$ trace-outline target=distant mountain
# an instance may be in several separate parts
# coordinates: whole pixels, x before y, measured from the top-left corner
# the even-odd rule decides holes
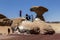
[[[60,23],[60,21],[58,22],[46,22],[49,23]]]

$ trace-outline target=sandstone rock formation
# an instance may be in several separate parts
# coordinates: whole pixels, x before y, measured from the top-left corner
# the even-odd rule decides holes
[[[2,14],[0,14],[0,19],[7,18],[7,17]]]
[[[13,19],[10,19],[14,21],[13,22],[11,26],[14,27],[16,27],[16,24],[20,25],[22,21],[27,20],[24,18],[17,18]]]
[[[50,25],[47,23],[43,21],[38,18],[36,18],[33,22],[34,25],[40,28],[40,33],[43,34],[54,34],[55,32],[51,25]]]
[[[25,20],[27,21],[23,21],[21,24],[21,25],[18,26],[21,31],[21,32],[29,34],[39,34],[40,32],[40,31],[39,27],[37,27],[32,23],[34,22],[29,21]]]
[[[22,21],[21,25],[18,27],[21,29],[26,29],[31,30],[35,28],[39,28],[40,30],[40,35],[41,34],[54,34],[55,32],[50,25],[46,23],[38,18],[36,18],[33,22],[29,21]],[[39,30],[37,30],[38,33],[39,31]],[[34,30],[36,31],[36,29]]]
[[[13,21],[9,19],[4,18],[6,19],[1,19],[2,21],[0,23],[2,24],[0,26],[11,26],[11,25]]]
[[[27,20],[24,18],[17,18],[13,19],[10,19],[14,21],[13,22],[11,26],[12,30],[13,34],[15,29],[15,28],[19,26],[20,25],[22,21]]]
[[[11,26],[11,25],[13,21],[9,19],[5,16],[1,14],[0,15],[0,26]]]
[[[36,13],[37,14],[37,18],[39,18],[44,21],[45,21],[43,15],[44,13],[48,11],[48,9],[42,6],[32,6],[34,7],[30,8],[30,11],[32,11]]]

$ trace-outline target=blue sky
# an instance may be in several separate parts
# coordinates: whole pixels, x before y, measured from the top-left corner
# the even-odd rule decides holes
[[[0,0],[0,13],[5,15],[9,18],[15,18],[19,17],[19,10],[22,10],[23,17],[27,12],[29,15],[35,15],[33,16],[37,15],[33,12],[30,12],[30,8],[33,6],[43,6],[47,8],[48,8],[48,12],[47,12],[43,15],[46,21],[60,21],[60,0]]]

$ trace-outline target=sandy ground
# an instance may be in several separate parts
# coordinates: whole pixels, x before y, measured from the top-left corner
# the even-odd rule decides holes
[[[12,36],[4,35],[0,35],[0,40],[5,39],[10,39],[16,36]]]
[[[40,35],[42,34],[36,35],[25,35],[15,34],[11,34],[9,35],[0,35],[0,40],[60,40],[60,34],[48,35]],[[60,33],[60,23],[56,24],[51,23],[50,25],[54,27],[51,27],[58,33]],[[4,29],[0,29],[2,30]],[[5,31],[3,31],[3,32],[4,32]]]
[[[10,35],[0,36],[0,40],[60,40],[60,34],[48,35],[39,35],[41,34],[37,35],[22,35],[16,34],[12,34]]]
[[[53,29],[54,29],[56,33],[60,33],[60,23],[49,23],[49,25],[51,25]]]

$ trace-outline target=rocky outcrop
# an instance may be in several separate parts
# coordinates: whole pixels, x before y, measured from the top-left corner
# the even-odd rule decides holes
[[[45,21],[44,17],[43,16],[44,13],[48,11],[48,9],[42,6],[32,6],[34,7],[30,8],[30,11],[34,12],[38,15],[36,17],[41,19],[41,20]]]
[[[38,18],[36,18],[33,22],[29,21],[24,21],[21,23],[22,24],[18,26],[20,30],[25,30],[23,29],[32,30],[31,32],[34,33],[32,32],[37,32],[41,34],[54,34],[55,32],[51,26]]]
[[[18,23],[18,25],[20,25],[22,21],[27,20],[24,18],[16,18],[11,20],[13,20],[12,26],[11,24],[12,27],[16,27]]]
[[[4,19],[0,19],[0,26],[11,26],[11,25],[13,21],[9,19],[5,18]]]
[[[43,21],[38,18],[36,18],[33,22],[34,25],[40,28],[40,33],[43,34],[54,34],[55,32],[55,31],[52,27],[52,26],[47,23]]]
[[[7,17],[2,14],[0,14],[0,19],[7,18]]]
[[[9,19],[5,16],[2,14],[0,14],[0,26],[11,26],[11,25],[13,21]]]

